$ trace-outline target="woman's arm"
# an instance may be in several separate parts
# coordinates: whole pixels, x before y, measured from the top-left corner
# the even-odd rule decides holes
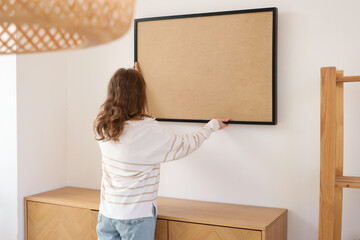
[[[174,133],[167,129],[161,127],[157,121],[154,122],[155,126],[158,130],[162,136],[162,143],[165,151],[163,153],[164,155],[162,160],[161,158],[161,162],[166,162],[175,160],[183,158],[198,149],[206,139],[210,136],[212,132],[222,129],[228,125],[223,122],[226,122],[230,119],[213,119],[207,123],[204,127],[198,129],[192,133],[183,135],[178,135]]]

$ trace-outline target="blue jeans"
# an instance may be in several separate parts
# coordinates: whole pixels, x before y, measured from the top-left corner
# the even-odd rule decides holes
[[[157,215],[155,206],[153,204],[153,217],[149,217],[139,218],[133,219],[123,220],[108,218],[103,215],[99,212],[98,219],[98,223],[96,227],[96,231],[98,235],[98,240],[154,240],[155,235],[155,231],[156,221]]]

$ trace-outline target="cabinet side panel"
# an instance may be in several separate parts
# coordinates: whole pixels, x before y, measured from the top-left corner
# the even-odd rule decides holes
[[[262,236],[262,240],[287,240],[287,214],[285,214],[280,217],[265,230],[263,232]]]
[[[28,240],[28,225],[27,227],[28,223],[27,218],[28,215],[27,210],[28,212],[27,204],[27,200],[24,200],[24,214],[25,214],[24,218],[25,234],[24,232],[25,236],[25,240]]]

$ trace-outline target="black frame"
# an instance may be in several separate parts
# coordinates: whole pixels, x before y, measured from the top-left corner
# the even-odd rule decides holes
[[[230,121],[227,123],[240,124],[267,125],[277,125],[277,13],[278,9],[275,7],[271,8],[263,8],[253,9],[239,10],[229,11],[215,12],[203,13],[180,15],[165,16],[159,17],[155,17],[135,19],[134,22],[134,62],[137,62],[137,22],[164,20],[182,18],[190,18],[195,17],[214,16],[219,15],[238,14],[246,13],[263,12],[273,12],[273,31],[272,54],[272,97],[273,95],[272,104],[272,110],[273,110],[271,122],[247,121]],[[160,121],[181,122],[193,122],[204,123],[210,120],[194,119],[178,119],[156,118]]]

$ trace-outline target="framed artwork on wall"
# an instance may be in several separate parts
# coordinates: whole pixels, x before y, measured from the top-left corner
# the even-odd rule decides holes
[[[215,118],[231,118],[229,123],[275,125],[277,121],[277,90],[276,86],[277,58],[277,8],[254,9],[206,13],[135,19],[135,59],[139,64],[147,85],[147,93],[149,109],[152,116],[161,121],[203,122]]]

